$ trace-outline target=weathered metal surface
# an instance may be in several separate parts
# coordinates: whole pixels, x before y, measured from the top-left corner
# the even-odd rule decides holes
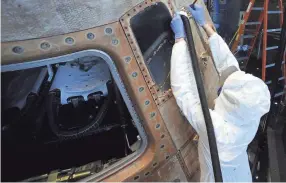
[[[140,69],[144,76],[148,86],[157,105],[159,105],[165,102],[170,98],[171,98],[172,94],[171,90],[167,91],[164,92],[160,91],[159,86],[156,85],[152,78],[150,73],[145,64],[143,54],[141,53],[139,45],[138,45],[134,34],[130,25],[130,22],[131,18],[138,14],[138,12],[142,11],[147,7],[155,4],[158,2],[162,2],[167,6],[169,11],[171,15],[174,13],[174,9],[171,1],[163,0],[164,1],[156,0],[153,0],[149,1],[145,1],[139,4],[129,11],[124,14],[120,19],[120,23],[122,24],[123,29],[132,48],[134,55],[136,55],[136,59],[139,65]]]
[[[175,145],[178,150],[182,148],[182,147],[188,140],[194,136],[195,132],[191,125],[190,124],[187,120],[182,114],[178,106],[173,104],[176,104],[175,98],[173,96],[172,98],[159,107],[160,112],[163,118],[167,128],[173,140]]]
[[[191,141],[195,132],[181,114],[172,95],[172,91],[163,92],[157,91],[158,88],[152,80],[150,74],[146,68],[141,52],[130,28],[130,18],[154,3],[160,2],[156,0],[147,0],[134,7],[120,18],[117,17],[118,22],[113,23],[77,32],[43,38],[3,43],[1,48],[2,54],[1,64],[4,65],[16,63],[25,62],[58,56],[89,49],[96,49],[104,51],[112,58],[116,65],[129,95],[137,112],[142,120],[142,124],[148,136],[148,146],[145,152],[137,159],[113,174],[108,174],[90,181],[140,181],[145,180],[156,181],[174,181],[178,176],[181,181],[193,180],[197,180],[200,174],[197,170],[197,161],[196,146]],[[191,19],[191,25],[198,28],[192,28],[196,47],[197,55],[198,55],[207,93],[209,105],[213,106],[213,101],[216,96],[218,77],[208,50],[206,34]],[[162,0],[172,14],[175,10],[173,1]],[[190,0],[183,3],[190,4],[194,1]],[[178,159],[178,153],[181,153],[181,160]],[[208,13],[206,18],[210,21]],[[22,34],[21,37],[29,38]],[[201,3],[204,1],[200,0],[197,2]],[[28,32],[25,28],[24,32]]]
[[[154,172],[147,178],[143,181],[161,182],[186,182],[188,181],[186,176],[183,170],[177,157],[178,156],[173,156],[166,164],[162,165],[159,169]]]
[[[89,49],[96,49],[103,50],[111,56],[117,67],[126,87],[129,95],[134,104],[134,106],[141,118],[143,126],[148,136],[148,147],[144,154],[135,161],[115,174],[110,176],[105,180],[110,181],[122,181],[129,177],[135,177],[143,171],[149,171],[165,162],[165,156],[171,156],[176,153],[176,150],[158,109],[147,86],[143,76],[139,69],[134,56],[119,23],[114,23],[107,25],[83,31],[41,39],[37,39],[15,42],[10,42],[2,43],[2,64],[4,65],[22,62],[27,62],[66,54]],[[19,46],[23,48],[23,52],[20,54],[12,52],[15,46]],[[40,45],[44,42],[48,42],[50,46],[49,49],[42,49]],[[74,40],[73,44],[67,44],[65,40],[70,36]],[[92,40],[87,38],[88,33],[92,33],[97,36]],[[118,44],[114,45],[114,40],[118,40]],[[151,101],[147,106],[144,101]],[[98,180],[104,180],[104,176]],[[133,73],[137,73],[135,78]]]
[[[181,155],[186,165],[188,172],[190,175],[192,181],[200,181],[198,180],[194,180],[197,178],[196,174],[198,174],[200,169],[198,157],[198,152],[196,143],[192,140],[190,141],[189,141],[187,145],[181,150]]]
[[[76,1],[72,0],[57,1],[53,0],[23,0],[19,1],[15,0],[4,0],[0,2],[2,7],[1,17],[2,31],[1,38],[2,42],[31,39],[59,35],[83,30],[102,25],[118,21],[118,18],[124,14],[127,11],[137,4],[144,0],[122,0],[118,1],[110,0],[80,0]]]

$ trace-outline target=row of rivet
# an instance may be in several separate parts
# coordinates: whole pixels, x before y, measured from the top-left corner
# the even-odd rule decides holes
[[[123,26],[125,32],[130,43],[132,47],[132,49],[137,56],[135,57],[138,59],[140,58],[139,53],[136,51],[138,50],[134,44],[134,43],[129,32],[128,33],[128,28],[127,26]],[[139,66],[143,74],[144,78],[146,78],[147,83],[149,88],[151,89],[152,85],[152,83],[149,78],[149,75],[143,63],[141,62],[139,62]],[[132,15],[133,17],[133,13],[137,11],[135,7],[134,9],[127,13],[126,15],[129,17]],[[144,4],[146,5],[148,4],[147,1],[143,3],[142,3],[137,6],[138,9],[143,8],[144,8]],[[121,18],[121,23],[124,24],[124,20],[125,19]],[[153,2],[153,0],[150,1]],[[154,95],[154,93],[151,94]]]
[[[152,87],[152,85],[149,79],[148,73],[144,65],[140,60],[139,63],[139,67],[142,72],[144,78],[146,78],[147,84],[149,88],[149,89],[153,89],[152,93],[152,94],[158,106],[158,99],[154,92],[154,89]],[[129,32],[128,31],[128,27],[126,26],[124,26],[124,20],[122,17],[121,22],[123,24],[124,30],[126,34],[130,44],[131,44],[131,47],[135,54],[137,59],[141,58],[140,57],[138,52],[137,51],[136,45],[134,45],[134,43]],[[153,119],[155,118],[156,114],[156,112],[151,112],[150,114],[150,118]],[[129,18],[136,10],[135,7],[131,13],[131,11],[126,14]],[[147,1],[143,3],[138,5],[138,8],[145,8],[141,6],[143,6],[148,4]],[[136,78],[138,76],[138,72],[134,72],[131,74],[133,78]],[[150,104],[150,100],[146,100],[144,103],[145,106],[148,106]],[[127,57],[125,57],[125,62],[128,63],[130,62],[131,58]],[[161,126],[158,122],[155,126],[155,129],[160,129]],[[139,87],[138,91],[141,92],[143,92],[144,91],[144,87]],[[140,177],[139,175],[136,175],[133,179],[138,181]],[[156,162],[155,161],[152,165],[153,168],[157,166],[159,164]],[[143,175],[146,177],[149,175],[150,175],[150,171],[148,171]],[[160,148],[161,149],[165,149],[165,145],[161,143]],[[166,135],[162,134],[160,136],[161,139],[164,139]],[[168,160],[170,156],[166,154],[165,159]],[[151,0],[149,1],[153,2],[153,0]]]
[[[24,52],[24,48],[20,46],[15,46],[12,48],[12,52],[18,54],[20,54]],[[40,45],[40,48],[44,50],[48,50],[51,46],[50,43],[46,42],[42,42]],[[66,37],[65,39],[65,43],[69,45],[73,45],[75,41],[74,38],[70,37]],[[90,32],[86,34],[86,38],[89,40],[94,40],[96,36],[95,35],[95,34]],[[108,27],[106,28],[105,29],[105,34],[110,35],[114,32],[113,31],[112,28]],[[117,45],[119,44],[119,40],[117,39],[112,39],[112,43],[113,45]]]
[[[150,81],[148,72],[147,71],[143,63],[139,61],[139,65],[141,70],[143,74],[146,79],[149,89],[152,91],[152,95],[156,103],[156,105],[160,106],[161,104],[165,102],[170,98],[172,97],[172,93],[168,91],[168,93],[169,94],[165,95],[166,93],[164,92],[165,97],[164,95],[162,98],[162,95],[158,101],[158,92],[161,90],[153,88],[154,83]],[[128,28],[127,26],[123,26],[125,30],[124,30],[131,45],[134,46],[133,43],[132,38],[130,38],[130,33],[128,32]],[[129,18],[135,11],[136,13],[136,9],[134,7],[133,11],[128,12],[127,15]],[[171,1],[169,0],[168,3],[169,9],[170,7],[171,12],[173,12],[173,7],[172,9]],[[140,8],[145,8],[144,5],[145,4],[143,3],[137,6]],[[131,48],[133,49],[134,53],[138,54],[136,50],[138,49],[135,47]],[[122,24],[124,24],[124,20],[122,17],[121,20]],[[137,56],[138,60],[140,57],[141,56]],[[146,5],[148,3],[146,2],[145,2]],[[157,95],[155,94],[156,92],[157,94]],[[150,1],[153,2],[152,0]]]

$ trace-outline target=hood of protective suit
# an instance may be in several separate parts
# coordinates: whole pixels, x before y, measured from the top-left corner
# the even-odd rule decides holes
[[[232,124],[238,127],[242,127],[247,131],[253,133],[253,135],[247,134],[254,137],[255,134],[261,118],[264,114],[268,112],[270,108],[270,93],[266,84],[260,79],[251,75],[241,71],[237,71],[230,75],[226,80],[222,88],[222,90],[219,96],[215,102],[215,110],[223,119]],[[252,130],[254,127],[256,130]]]

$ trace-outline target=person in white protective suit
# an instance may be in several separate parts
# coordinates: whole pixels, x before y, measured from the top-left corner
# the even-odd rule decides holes
[[[240,70],[236,59],[224,41],[212,28],[205,20],[203,7],[199,5],[195,5],[195,9],[189,8],[193,17],[199,25],[203,27],[209,37],[209,43],[216,68],[220,76],[225,78],[221,91],[215,102],[214,110],[210,109],[210,112],[214,128],[223,179],[226,182],[241,182],[243,181],[252,182],[252,177],[250,170],[247,152],[246,152],[248,145],[253,139],[257,131],[261,117],[269,111],[270,107],[270,93],[265,83],[260,79],[244,72]],[[213,171],[206,128],[196,84],[191,61],[185,37],[186,37],[182,21],[179,14],[176,13],[171,23],[171,27],[175,35],[176,42],[173,47],[171,61],[171,87],[177,103],[179,107],[189,122],[199,135],[198,150],[201,173],[200,181],[214,181]]]

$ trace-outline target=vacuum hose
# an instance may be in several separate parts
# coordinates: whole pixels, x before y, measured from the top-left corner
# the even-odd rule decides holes
[[[212,163],[215,181],[217,182],[221,182],[223,181],[222,176],[220,165],[219,158],[214,130],[213,125],[208,106],[206,96],[202,79],[200,72],[199,64],[198,62],[194,44],[191,28],[189,20],[186,16],[182,15],[181,16],[187,37],[187,42],[189,50],[191,61],[192,59],[192,65],[196,82],[201,103],[203,113],[206,125],[207,134],[209,142],[210,152]]]

